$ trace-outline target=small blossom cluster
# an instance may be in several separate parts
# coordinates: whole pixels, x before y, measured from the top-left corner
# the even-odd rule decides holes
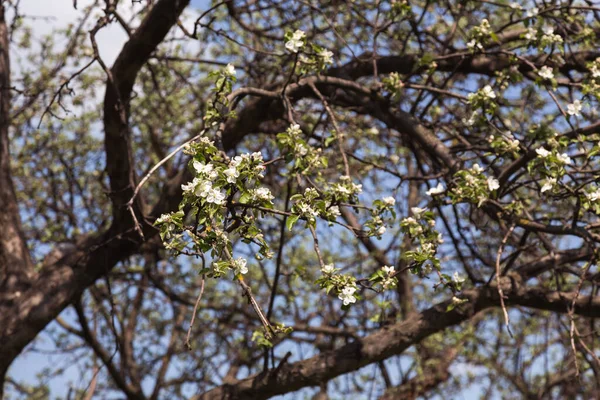
[[[329,66],[334,63],[333,57],[333,53],[325,48],[311,43],[310,47],[312,52],[305,50],[305,54],[301,54],[298,59],[300,68],[296,71],[300,74],[306,74],[312,72],[320,72]]]
[[[391,72],[387,77],[383,78],[382,82],[386,90],[392,94],[392,98],[396,99],[399,97],[402,91],[404,84],[400,76],[397,72]]]
[[[337,270],[333,264],[324,264],[321,267],[322,276],[315,282],[320,285],[320,287],[325,289],[328,294],[333,290],[337,294],[343,305],[345,307],[356,302],[358,298],[355,278],[347,275],[337,274]]]
[[[520,141],[513,136],[511,132],[507,131],[500,135],[491,135],[488,137],[488,141],[495,153],[500,154],[512,153],[513,154],[518,152],[520,147]]]
[[[540,192],[543,193],[554,190],[561,177],[565,174],[565,166],[572,164],[572,160],[568,154],[564,152],[559,152],[557,148],[558,143],[555,143],[556,147],[549,150],[542,146],[535,150],[537,157],[530,163],[529,168],[530,172],[534,170],[539,170],[545,178],[541,180],[541,187]],[[549,140],[550,144],[554,144],[555,140],[554,139]]]
[[[596,60],[587,64],[587,67],[589,71],[588,79],[584,80],[582,83],[582,93],[585,95],[591,95],[596,97],[596,99],[600,99],[600,58],[597,58]]]
[[[362,185],[354,183],[349,176],[344,175],[339,178],[339,182],[336,183],[331,186],[331,190],[335,197],[341,201],[346,202],[352,202],[357,200],[357,196],[362,192]]]
[[[592,185],[585,190],[582,201],[582,205],[584,209],[589,210],[599,215],[600,215],[600,187],[596,186],[597,185]]]
[[[316,189],[312,188],[306,188],[304,194],[300,195],[300,194],[292,196],[291,200],[296,203],[292,206],[292,212],[297,215],[306,220],[311,224],[314,224],[319,214],[317,202],[316,200],[319,198],[319,194]]]
[[[182,151],[190,157],[189,167],[193,174],[192,180],[182,185],[183,198],[179,206],[179,211],[163,215],[154,222],[160,228],[160,235],[165,247],[178,253],[195,254],[202,254],[210,251],[214,258],[210,268],[203,269],[202,273],[210,277],[220,277],[232,270],[236,276],[248,273],[247,260],[241,257],[233,258],[231,243],[226,234],[236,234],[248,243],[252,242],[260,246],[256,258],[269,258],[273,255],[260,229],[256,224],[256,217],[260,211],[251,208],[241,216],[237,216],[235,223],[230,225],[232,217],[230,208],[238,203],[253,203],[271,209],[273,197],[268,189],[259,186],[265,169],[263,157],[260,152],[239,155],[230,159],[216,148],[213,141],[204,136],[198,140],[185,146]],[[224,104],[235,80],[235,68],[230,64],[224,68],[208,74],[215,79],[215,98],[209,103],[205,119],[209,128],[230,116],[222,114],[212,105],[216,103]],[[193,221],[192,225],[186,225],[185,220]]]
[[[425,208],[411,207],[412,216],[403,219],[400,224],[402,231],[414,242],[419,242],[419,249],[405,252],[403,256],[414,264],[413,272],[417,272],[422,275],[428,274],[431,270],[429,264],[426,264],[428,260],[438,271],[440,267],[440,260],[436,257],[438,246],[443,243],[442,234],[435,229],[435,218],[433,213]]]
[[[293,53],[297,53],[304,47],[305,43],[305,39],[306,35],[304,31],[300,30],[296,30],[296,31],[292,33],[290,32],[286,33],[285,36],[286,43],[285,44],[285,48],[289,51]]]
[[[563,42],[563,38],[559,35],[554,32],[554,28],[549,26],[542,27],[542,34],[539,43],[539,47],[542,48],[556,44],[559,44]]]
[[[470,93],[467,97],[469,103],[473,109],[482,108],[484,112],[493,113],[497,107],[495,100],[497,96],[493,89],[490,85],[486,85],[481,89],[476,92]],[[467,125],[471,126],[475,122],[476,114],[474,113],[472,117],[473,121],[471,123],[467,123]]]
[[[456,185],[450,193],[454,203],[462,201],[468,201],[475,204],[479,207],[490,198],[491,194],[495,192],[499,187],[499,181],[493,177],[486,177],[483,173],[483,169],[476,162],[470,169],[458,171],[455,175],[455,179]]]
[[[483,19],[478,27],[474,27],[470,33],[471,40],[466,44],[468,48],[472,51],[483,51],[484,49],[483,45],[487,43],[491,37],[493,33],[489,22],[487,19]]]
[[[214,128],[231,116],[235,116],[235,112],[228,109],[228,107],[221,107],[223,106],[227,106],[229,101],[227,96],[232,92],[233,85],[236,81],[236,74],[235,67],[231,64],[227,64],[224,68],[210,72],[209,77],[215,79],[215,87],[213,90],[215,94],[215,97],[207,100],[207,107],[203,119],[207,127]]]
[[[314,148],[305,141],[302,137],[302,130],[298,124],[292,124],[286,131],[277,135],[277,143],[280,150],[287,162],[293,162],[293,169],[297,172],[304,173],[308,173],[312,171],[318,171],[322,168],[327,166],[327,159],[323,157],[321,148]]]
[[[364,225],[368,235],[380,237],[385,233],[387,229],[385,225],[384,217],[389,213],[392,220],[396,218],[396,213],[394,208],[396,201],[394,197],[388,196],[373,202],[373,207],[371,210],[372,219],[366,222]]]

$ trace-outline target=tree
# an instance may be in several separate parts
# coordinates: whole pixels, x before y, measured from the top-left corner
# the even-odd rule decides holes
[[[600,200],[599,176],[600,8],[594,2],[416,1],[228,1],[190,5],[190,0],[102,1],[80,4],[81,20],[36,42],[31,30],[37,22],[20,13],[19,1],[3,1],[0,7],[0,384],[8,398],[46,398],[50,380],[71,374],[58,364],[44,371],[39,380],[19,381],[9,368],[20,354],[50,350],[80,369],[84,383],[70,387],[68,397],[259,399],[301,391],[299,395],[395,398],[446,397],[473,390],[506,398],[594,398],[600,396],[598,256]],[[112,66],[99,54],[97,37],[112,24],[121,26],[129,37]]]

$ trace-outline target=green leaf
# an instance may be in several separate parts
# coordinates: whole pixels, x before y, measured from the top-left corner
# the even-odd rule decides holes
[[[286,226],[289,231],[291,231],[294,224],[298,221],[300,217],[297,215],[293,215],[288,217],[286,222]]]

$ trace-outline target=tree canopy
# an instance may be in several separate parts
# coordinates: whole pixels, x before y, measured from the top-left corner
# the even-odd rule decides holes
[[[526,399],[595,398],[600,396],[599,322],[600,164],[600,7],[596,1],[414,0],[221,0],[104,0],[63,2],[79,13],[77,20],[46,35],[36,34],[40,16],[23,15],[20,0],[2,0],[0,8],[0,398],[62,398],[195,399],[338,398],[391,399],[481,397]],[[98,51],[102,33],[117,26],[128,36],[113,63]],[[12,366],[29,354],[52,355],[54,361],[29,378]],[[69,382],[62,393],[50,391],[54,381]]]

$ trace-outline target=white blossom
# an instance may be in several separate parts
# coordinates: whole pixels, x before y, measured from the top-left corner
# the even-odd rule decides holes
[[[439,184],[435,187],[430,189],[426,192],[427,195],[432,196],[440,194],[444,192],[445,190],[444,185],[443,187],[442,183],[437,183]]]
[[[232,166],[225,170],[224,169],[224,173],[227,177],[227,182],[231,183],[235,183],[237,178],[240,176],[239,172],[236,168]]]
[[[340,210],[338,206],[331,206],[328,210],[330,214],[334,216],[335,217],[339,217],[341,214]]]
[[[535,150],[539,157],[544,158],[548,157],[551,153],[551,152],[547,150],[543,147],[540,147]]]
[[[483,95],[488,98],[491,99],[497,98],[495,93],[490,85],[486,85],[482,90]]]
[[[490,25],[488,20],[487,19],[483,19],[479,27],[481,34],[489,34],[490,32]]]
[[[553,70],[552,68],[547,66],[543,66],[538,72],[538,75],[544,79],[549,80],[553,79],[554,77]]]
[[[596,190],[592,192],[585,193],[586,198],[590,201],[592,202],[596,202],[600,200],[600,188],[596,188]]]
[[[530,26],[527,30],[527,31],[524,36],[524,39],[531,41],[531,40],[535,39],[537,35],[537,31],[535,28],[531,27]]]
[[[302,132],[299,124],[293,124],[288,128],[287,133],[290,134],[292,136],[296,136],[301,134]]]
[[[517,10],[521,10],[522,8],[522,7],[519,3],[515,2],[511,2],[509,6],[513,9]]]
[[[499,182],[498,180],[492,177],[489,177],[487,180],[488,187],[490,191],[492,191],[496,190],[500,187]]]
[[[469,126],[473,126],[475,124],[477,116],[477,112],[473,112],[469,118],[467,119],[463,119],[462,121],[465,125]]]
[[[294,152],[300,156],[305,156],[308,152],[308,148],[302,144],[300,143],[298,143],[295,145]]]
[[[333,187],[333,191],[337,193],[337,194],[346,195],[350,195],[351,193],[349,189],[348,189],[343,185],[339,184],[335,184]]]
[[[252,196],[254,200],[259,200],[270,201],[275,198],[274,197],[268,188],[260,187],[262,188],[255,189],[252,194]]]
[[[353,193],[358,194],[362,193],[362,184],[358,184],[352,183],[351,186]]]
[[[412,207],[411,210],[416,219],[420,218],[421,214],[427,211],[427,208]]]
[[[403,222],[410,225],[416,224],[418,222],[412,217],[408,217],[403,219]]]
[[[425,242],[427,243],[422,243],[421,247],[423,252],[426,253],[433,253],[435,249],[433,244],[431,243],[429,243]]]
[[[233,261],[234,268],[236,273],[246,274],[248,271],[247,264],[247,260],[241,257],[240,257]]]
[[[442,235],[441,232],[438,232],[437,237],[437,243],[440,244],[444,243],[444,240]]]
[[[571,158],[565,153],[561,153],[563,154],[557,154],[557,160],[562,164],[571,164]]]
[[[184,191],[182,192],[189,192],[193,191],[198,182],[198,178],[194,178],[194,180],[186,184],[182,184],[180,188]]]
[[[333,53],[330,51],[325,49],[321,51],[317,54],[323,59],[323,63],[326,64],[332,64],[333,62]]]
[[[576,100],[572,103],[567,105],[567,114],[568,114],[572,116],[580,116],[580,113],[582,109],[582,105],[580,101],[581,100]]]
[[[382,200],[384,203],[385,204],[389,206],[394,206],[396,202],[395,198],[390,196],[388,197],[384,197]]]
[[[318,214],[310,205],[306,204],[299,204],[298,207],[303,215],[310,217],[308,218],[313,218],[317,216],[318,216]]]
[[[598,69],[598,66],[594,64],[590,67],[590,71],[593,78],[600,78],[600,69]]]
[[[557,181],[555,178],[549,178],[545,180],[541,189],[540,192],[543,193],[553,188]]]
[[[171,221],[171,214],[163,214],[154,222],[158,224],[162,223],[169,222]]]
[[[460,277],[460,275],[455,271],[453,275],[453,279],[452,279],[455,284],[460,284],[464,282],[465,280],[465,278]]]
[[[219,205],[223,203],[223,201],[225,198],[225,194],[224,194],[217,189],[213,189],[208,192],[208,193],[206,197],[207,202]]]
[[[466,44],[468,48],[474,50],[474,49],[483,50],[483,48],[482,44],[475,39],[473,39],[466,43]]]
[[[526,17],[528,18],[532,18],[538,15],[539,11],[540,10],[536,7],[534,7],[530,9],[526,12]]]
[[[203,181],[196,185],[194,192],[195,195],[201,197],[206,197],[211,193],[212,189],[212,185],[210,181]]]
[[[342,290],[338,296],[339,299],[343,301],[343,305],[345,306],[351,303],[355,303],[356,299],[354,295],[357,289],[353,286],[345,286]]]
[[[229,163],[230,167],[237,167],[242,163],[243,159],[240,155],[233,157]]]
[[[540,39],[544,42],[551,43],[562,43],[563,41],[562,37],[559,35],[554,33],[554,28],[550,26],[549,26],[542,28],[542,30],[544,34]]]
[[[292,37],[285,45],[286,49],[294,53],[298,53],[298,52],[304,45],[305,32],[301,30],[296,30],[292,36]]]
[[[388,275],[393,275],[395,272],[395,267],[393,266],[388,266],[386,265],[382,267],[382,270]]]
[[[471,169],[474,172],[478,174],[483,172],[483,168],[480,167],[478,163],[475,163]]]
[[[334,272],[334,264],[324,264],[322,268],[321,269],[322,272],[326,274],[330,274]]]
[[[209,174],[213,171],[213,167],[212,163],[204,164],[196,160],[194,161],[193,162],[193,166],[197,173],[202,174],[208,175]]]
[[[386,227],[384,226],[380,226],[377,230],[377,235],[381,236],[382,235],[386,232]]]
[[[234,64],[228,63],[225,69],[226,74],[232,77],[236,76],[236,71],[234,66],[232,65]]]

